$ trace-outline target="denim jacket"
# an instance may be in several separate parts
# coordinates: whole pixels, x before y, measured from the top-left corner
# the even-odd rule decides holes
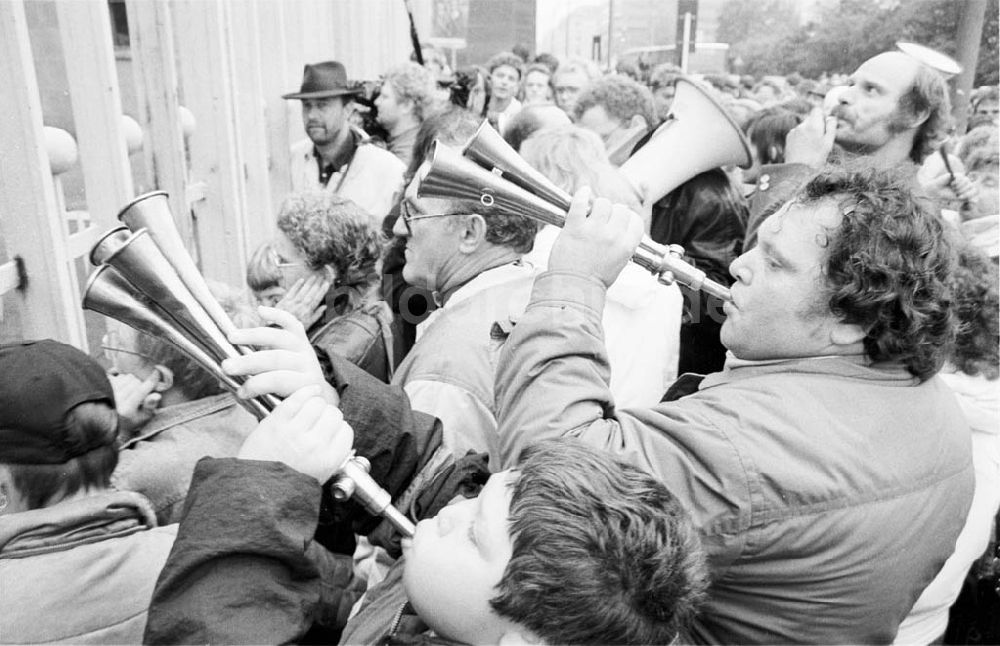
[[[202,456],[231,457],[236,455],[248,435],[257,426],[257,420],[239,405],[231,394],[221,394],[163,408],[131,439],[121,447],[118,465],[112,475],[112,484],[116,489],[141,493],[151,501],[159,524],[178,523],[195,465]]]

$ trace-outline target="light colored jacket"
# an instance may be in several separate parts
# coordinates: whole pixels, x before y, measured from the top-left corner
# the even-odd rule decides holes
[[[128,492],[109,492],[66,501],[46,508],[0,516],[0,644],[46,643],[101,644],[141,644],[154,585],[174,542],[177,526],[157,527],[148,502],[139,494]]]
[[[352,160],[346,167],[333,174],[325,187],[320,184],[318,163],[313,153],[314,146],[311,140],[305,139],[293,145],[291,150],[290,169],[293,191],[298,192],[308,190],[331,190],[344,197],[350,199],[367,211],[377,225],[381,226],[382,220],[388,213],[403,188],[403,175],[405,167],[402,161],[390,152],[373,144],[362,142],[358,143]]]
[[[903,617],[952,552],[970,504],[974,484],[968,428],[952,392],[937,377],[920,383],[900,365],[869,365],[863,357],[825,357],[765,362],[729,362],[725,371],[707,376],[696,393],[649,409],[617,411],[607,386],[608,370],[601,325],[605,291],[600,281],[570,272],[548,272],[536,279],[531,301],[500,355],[496,391],[500,437],[505,467],[527,443],[570,434],[605,449],[661,478],[692,514],[708,554],[712,579],[707,605],[685,638],[697,643],[885,643],[891,641]]]
[[[395,373],[392,384],[404,386],[413,409],[435,416],[442,421],[443,445],[459,457],[468,451],[489,452],[492,458],[498,454],[499,446],[496,434],[496,420],[493,394],[495,370],[500,348],[514,320],[524,311],[535,273],[533,267],[519,263],[512,263],[483,272],[456,291],[422,326],[419,338]]]

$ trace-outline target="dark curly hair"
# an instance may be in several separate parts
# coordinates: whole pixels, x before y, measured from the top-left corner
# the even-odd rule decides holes
[[[377,290],[379,280],[378,263],[384,240],[380,227],[368,213],[354,202],[329,191],[309,191],[288,195],[281,205],[277,222],[278,228],[304,256],[311,269],[318,270],[328,265],[336,269],[337,277],[334,287],[343,288],[353,302],[348,303],[345,313],[365,305]]]
[[[949,361],[957,370],[970,376],[981,375],[990,380],[1000,378],[1000,301],[998,297],[998,266],[970,244],[966,243],[959,247],[958,264],[952,281],[959,327],[954,349]]]
[[[655,110],[651,91],[647,88],[628,76],[612,74],[593,81],[581,91],[574,108],[574,115],[577,120],[588,110],[596,106],[602,106],[608,115],[623,122],[627,122],[636,115],[642,116],[650,126],[656,123]]]
[[[950,353],[957,327],[952,294],[955,254],[951,238],[932,202],[917,193],[912,179],[903,171],[850,165],[822,172],[804,188],[799,197],[800,202],[811,203],[833,199],[840,206],[843,217],[840,226],[829,232],[824,270],[830,310],[848,323],[860,325],[867,333],[863,342],[867,355],[874,361],[900,361],[923,382],[939,370]]]

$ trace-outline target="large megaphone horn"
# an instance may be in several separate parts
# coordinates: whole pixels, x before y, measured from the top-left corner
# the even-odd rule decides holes
[[[620,171],[644,196],[644,200],[648,203],[657,201],[697,174],[722,166],[731,165],[748,168],[752,165],[750,146],[742,130],[725,109],[691,79],[680,77],[676,83],[676,91],[668,118],[653,134],[649,141],[620,167]]]
[[[478,201],[485,206],[520,215],[560,227],[564,225],[571,197],[529,165],[487,124],[483,124],[478,133],[465,147],[466,154],[435,141],[429,172],[419,181],[418,196],[425,197]],[[644,236],[632,257],[633,261],[656,275],[663,284],[671,284],[675,281],[725,300],[730,300],[728,288],[708,278],[705,273],[681,259],[683,250],[675,246],[668,248]]]

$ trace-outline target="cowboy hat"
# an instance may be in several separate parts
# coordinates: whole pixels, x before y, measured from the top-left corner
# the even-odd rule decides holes
[[[339,61],[325,61],[313,65],[305,64],[302,83],[300,91],[283,95],[282,99],[300,99],[323,98],[345,95],[358,95],[363,93],[363,87],[359,84],[348,81],[344,66]]]

